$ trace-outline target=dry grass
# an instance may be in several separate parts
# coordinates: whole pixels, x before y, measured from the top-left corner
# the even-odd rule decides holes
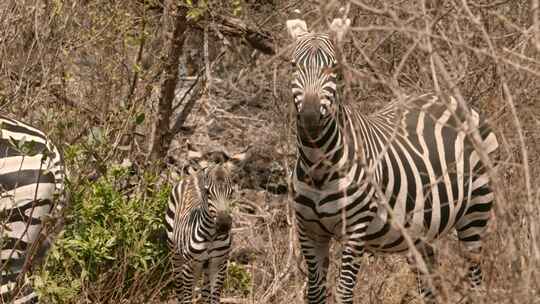
[[[245,1],[242,19],[262,27],[274,35],[278,51],[276,56],[264,56],[233,39],[227,44],[210,30],[208,61],[212,62],[222,50],[226,55],[211,69],[208,94],[198,101],[182,132],[176,135],[168,159],[169,171],[178,171],[182,166],[208,160],[216,152],[225,152],[234,167],[241,194],[235,215],[235,254],[242,247],[254,254],[245,268],[252,278],[248,291],[226,290],[224,303],[301,303],[305,284],[305,267],[299,254],[289,196],[264,191],[286,186],[295,155],[294,126],[289,88],[290,69],[287,61],[290,43],[284,29],[285,21],[298,7],[312,29],[326,30],[329,19],[320,16],[337,16],[340,5],[350,3],[349,17],[354,24],[344,43],[343,58],[346,62],[347,100],[366,113],[379,108],[400,94],[431,91],[437,88],[462,95],[461,101],[483,112],[498,135],[501,148],[498,163],[496,219],[486,245],[484,265],[487,293],[478,303],[540,303],[538,228],[540,199],[540,80],[538,1],[397,1],[360,0],[337,2],[276,0],[272,1]],[[104,1],[36,4],[32,1],[12,1],[0,3],[0,98],[2,111],[41,126],[59,142],[82,145],[87,149],[87,160],[73,165],[72,174],[79,177],[91,176],[110,164],[127,158],[144,168],[152,122],[155,118],[155,102],[164,48],[171,26],[167,16],[134,2],[127,5],[117,5]],[[401,256],[377,256],[365,259],[356,290],[356,303],[421,303],[414,296],[414,278]],[[450,296],[448,303],[461,303],[464,296],[464,263],[453,235],[439,244],[441,286]],[[182,63],[181,76],[189,77],[204,64],[201,32],[194,30],[186,42],[189,53]],[[98,146],[88,141],[98,131],[108,140]],[[141,296],[125,294],[125,302],[135,303]],[[130,124],[142,112],[146,118],[141,125]],[[330,282],[334,282],[338,257],[333,260]],[[180,83],[179,99],[190,82]],[[99,282],[89,288],[104,288],[105,284]],[[214,12],[221,12],[218,5],[213,5]]]

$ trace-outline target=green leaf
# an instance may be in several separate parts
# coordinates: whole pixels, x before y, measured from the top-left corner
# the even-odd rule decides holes
[[[135,119],[135,123],[136,125],[140,125],[144,122],[145,118],[145,114],[144,112],[139,114],[138,114]]]

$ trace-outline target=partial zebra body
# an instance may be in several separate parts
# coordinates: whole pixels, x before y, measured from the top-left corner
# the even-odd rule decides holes
[[[477,151],[492,153],[498,148],[497,139],[475,111],[461,108],[452,96],[431,94],[409,97],[401,101],[395,101],[378,113],[367,115],[358,112],[339,100],[337,69],[338,64],[332,38],[342,38],[350,20],[335,19],[331,26],[333,35],[308,32],[306,23],[298,19],[288,21],[289,32],[295,40],[293,63],[296,67],[292,84],[292,91],[297,114],[297,136],[298,158],[293,175],[295,210],[301,248],[308,267],[307,299],[310,304],[327,303],[326,277],[328,269],[331,238],[342,240],[341,265],[337,288],[337,303],[352,303],[354,289],[360,264],[359,259],[365,251],[399,252],[417,248],[428,265],[428,273],[436,266],[431,242],[454,229],[468,253],[470,262],[469,277],[472,287],[479,287],[481,280],[480,264],[482,239],[485,235],[493,201],[493,194],[489,186],[489,178]],[[419,290],[426,302],[435,303],[436,294],[427,283],[424,269],[419,277]],[[474,144],[471,134],[477,130],[482,142]]]
[[[306,222],[306,228],[318,234],[343,238],[353,233],[361,233],[366,247],[373,251],[403,251],[409,249],[398,227],[405,227],[410,236],[428,243],[461,223],[474,219],[483,225],[488,214],[482,213],[476,216],[462,217],[474,206],[481,211],[490,207],[493,196],[491,192],[482,193],[488,180],[477,154],[467,134],[471,130],[464,119],[460,122],[455,100],[449,96],[448,101],[442,101],[435,95],[425,95],[405,101],[405,105],[393,105],[375,115],[364,116],[343,106],[343,120],[338,124],[344,128],[339,132],[355,134],[356,145],[337,142],[327,147],[319,164],[314,160],[309,160],[308,154],[316,149],[302,146],[306,160],[299,159],[294,177],[294,184],[297,195],[296,210]],[[484,140],[485,151],[489,153],[497,149],[497,139],[484,125],[480,130]],[[332,159],[333,154],[341,155],[344,163],[325,166],[325,159]],[[476,124],[473,128],[479,127],[478,113],[472,112]],[[382,199],[376,195],[376,186],[386,196]],[[356,154],[355,150],[363,147],[361,155]],[[344,210],[347,215],[345,223],[342,218]],[[328,129],[328,133],[336,132],[333,127]],[[321,137],[328,136],[323,131]],[[390,210],[383,205],[388,203]],[[320,180],[313,178],[319,175]]]
[[[171,249],[177,289],[177,296],[180,303],[192,303],[194,286],[199,277],[203,276],[202,298],[205,303],[218,303],[225,275],[232,239],[230,231],[232,221],[228,211],[232,190],[228,171],[219,165],[191,175],[184,179],[174,187],[170,197],[166,218],[166,227],[169,245]]]
[[[62,207],[62,202],[64,186],[64,167],[61,153],[41,131],[24,123],[0,115],[0,215],[1,270],[0,297],[4,303],[38,303],[36,294],[29,285],[25,283],[24,272],[43,257],[50,244],[50,232],[55,224],[55,218]]]

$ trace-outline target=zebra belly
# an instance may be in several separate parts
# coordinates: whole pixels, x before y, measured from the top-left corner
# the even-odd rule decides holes
[[[376,215],[370,223],[367,230],[365,240],[366,247],[373,251],[394,252],[398,252],[408,250],[411,245],[415,245],[421,242],[431,242],[443,235],[447,234],[453,228],[459,219],[456,215],[461,209],[465,207],[466,201],[454,202],[448,214],[443,214],[429,210],[417,208],[406,214],[401,214],[401,209],[392,209],[393,216],[390,216],[390,211],[386,208],[380,206],[377,210]],[[437,223],[436,229],[432,229],[427,223],[426,218],[428,218],[431,224]],[[446,220],[441,220],[442,215]]]

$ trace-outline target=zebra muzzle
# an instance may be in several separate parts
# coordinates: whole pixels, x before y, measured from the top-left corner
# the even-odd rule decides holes
[[[216,228],[216,232],[219,234],[229,232],[232,226],[232,219],[231,215],[227,212],[222,211],[224,212],[219,212],[216,217],[215,224]]]
[[[306,94],[303,106],[301,110],[298,114],[298,124],[299,130],[304,138],[308,138],[312,140],[316,139],[320,132],[321,114],[319,109],[321,105],[317,96],[312,94]]]
[[[319,137],[320,129],[318,124],[312,124],[303,122],[299,127],[300,136],[305,139],[310,139],[308,140],[313,141],[315,140]]]

